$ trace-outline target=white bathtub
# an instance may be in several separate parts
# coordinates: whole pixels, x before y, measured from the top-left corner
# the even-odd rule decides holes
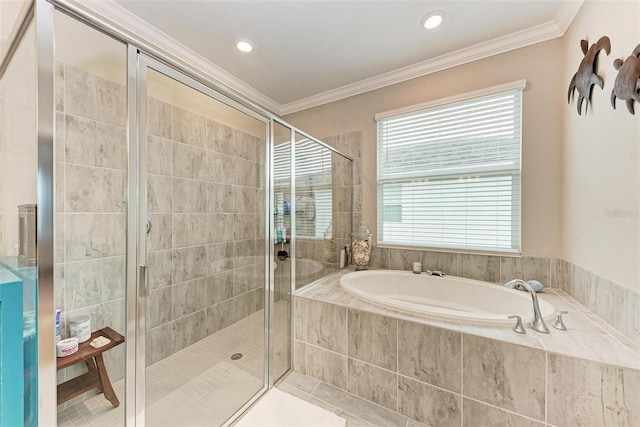
[[[355,272],[344,275],[340,280],[341,287],[351,294],[361,299],[380,306],[432,318],[449,321],[488,325],[515,325],[515,320],[507,319],[508,314],[521,315],[525,324],[533,320],[532,297],[527,293],[484,282],[452,276],[439,277],[422,274],[418,275],[407,271],[376,270]],[[554,320],[555,308],[538,295],[540,310],[545,321]]]

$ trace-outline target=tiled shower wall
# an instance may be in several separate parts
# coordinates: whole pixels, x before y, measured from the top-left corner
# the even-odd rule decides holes
[[[148,240],[151,290],[147,305],[147,364],[154,363],[262,308],[263,300],[264,207],[263,164],[265,144],[263,140],[219,124],[207,118],[155,99],[150,99],[148,130],[148,210],[152,227]],[[108,325],[124,335],[126,199],[126,92],[123,86],[67,65],[56,64],[57,145],[56,150],[56,307],[63,311],[63,335],[68,334],[68,320],[83,314],[90,315],[93,331]],[[124,345],[104,353],[111,380],[116,381],[124,377]],[[84,369],[78,365],[58,375],[61,381],[77,375]]]
[[[264,140],[218,123],[210,119],[155,99],[150,99],[148,111],[148,211],[152,226],[148,242],[149,262],[151,274],[147,319],[147,364],[154,363],[187,346],[261,309],[264,304],[264,206],[265,194],[262,163],[265,151]]]

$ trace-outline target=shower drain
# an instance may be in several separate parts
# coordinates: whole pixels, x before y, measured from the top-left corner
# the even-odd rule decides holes
[[[243,356],[243,354],[241,353],[236,353],[234,354],[230,357],[232,361],[233,360],[238,360],[242,358]]]

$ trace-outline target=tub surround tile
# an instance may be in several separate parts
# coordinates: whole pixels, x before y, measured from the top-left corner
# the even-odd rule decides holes
[[[443,272],[448,275],[459,276],[459,272],[460,254],[452,253],[429,251],[424,251],[422,254],[422,271],[432,270],[430,271],[438,270]]]
[[[338,353],[343,354],[347,354],[347,308],[316,301],[307,300],[307,342]]]
[[[601,318],[610,324],[617,330],[626,336],[629,336],[630,301],[629,289],[618,284],[601,276],[594,274],[594,279],[595,297],[593,301],[594,306],[586,306],[591,309]]]
[[[640,425],[640,372],[558,355],[550,354],[549,358],[548,389],[549,395],[548,422],[555,425],[622,425],[627,426]]]
[[[606,363],[640,370],[640,358],[617,339],[607,334],[588,334],[575,331],[558,331],[552,328],[549,336],[540,334],[540,339],[545,347],[550,352],[579,358],[588,353],[592,361]]]
[[[355,358],[384,368],[396,372],[397,364],[398,330],[398,321],[392,318],[377,315],[357,310],[348,309],[348,353],[349,357]]]
[[[630,336],[631,340],[640,345],[640,293],[636,292],[630,292],[632,306],[630,320]]]
[[[389,249],[385,248],[381,248],[377,246],[373,246],[371,252],[370,260],[368,265],[373,268],[385,269],[389,269]]]
[[[395,270],[405,270],[403,271],[411,270],[414,262],[421,262],[422,258],[422,254],[420,251],[412,250],[408,250],[390,249],[389,262],[390,269]]]
[[[543,350],[545,348],[538,336],[539,334],[534,331],[526,323],[524,326],[527,333],[525,334],[515,334],[511,327],[494,327],[479,325],[462,324],[461,329],[463,333],[485,338],[497,340],[512,344],[520,345],[536,349],[540,349]],[[547,327],[551,328],[550,323]]]
[[[400,320],[398,324],[398,373],[456,392],[460,392],[461,379],[462,337],[460,333],[406,321]]]
[[[463,398],[463,414],[462,427],[469,427],[487,426],[496,427],[545,427],[544,423],[532,420],[498,408],[494,406],[490,406],[468,398]]]
[[[349,358],[348,363],[348,391],[365,399],[380,405],[394,411],[397,409],[397,375],[392,372],[378,368],[372,365]]]
[[[346,391],[347,387],[347,374],[348,370],[347,361],[347,357],[312,345],[306,345],[306,370],[308,375]]]
[[[498,341],[467,335],[463,336],[463,389],[466,396],[540,420],[544,420],[545,408],[545,353],[539,350],[531,349]]]
[[[306,299],[297,297],[293,297],[294,303],[294,338],[297,340],[306,341]]]
[[[565,285],[566,279],[566,262],[562,259],[554,259],[550,259],[550,274],[549,287],[552,288],[562,289]]]
[[[427,425],[438,426],[460,426],[461,422],[461,399],[459,395],[453,394],[412,379],[402,376],[398,376],[398,410],[400,413]]]
[[[407,419],[396,412],[388,410],[382,407],[374,407],[368,402],[361,398],[325,383],[320,383],[312,395],[328,403],[341,408],[359,418],[376,426],[401,427],[406,427]]]
[[[481,255],[466,255],[460,257],[460,263],[459,272],[460,276],[472,279],[490,282],[498,282],[500,279],[500,257]]]
[[[298,340],[293,340],[293,370],[302,374],[307,374],[306,363],[306,343]]]

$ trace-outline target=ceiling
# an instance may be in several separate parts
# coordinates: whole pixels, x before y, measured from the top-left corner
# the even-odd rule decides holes
[[[218,67],[232,87],[236,82],[241,92],[281,114],[320,104],[477,59],[562,35],[580,7],[582,1],[526,0],[496,1],[472,0],[450,1],[392,1],[291,1],[115,0],[114,6],[152,25],[146,31],[159,30],[191,50],[191,54]],[[435,9],[445,10],[446,19],[439,29],[428,31],[422,28],[420,22],[425,13]],[[234,41],[239,38],[249,38],[256,48],[247,55],[236,50]]]

